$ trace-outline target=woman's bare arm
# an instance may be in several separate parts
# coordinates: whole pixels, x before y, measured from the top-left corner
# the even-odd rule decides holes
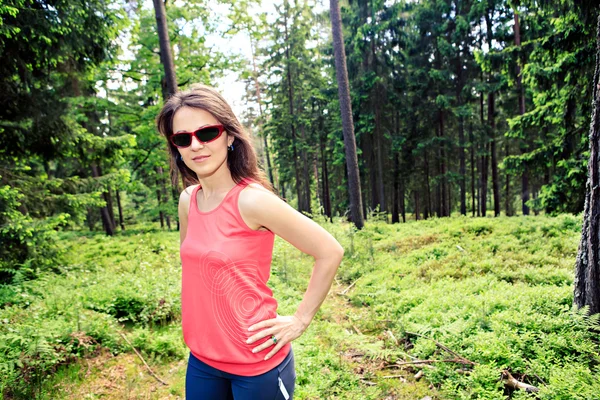
[[[330,288],[339,265],[343,257],[344,251],[338,241],[322,227],[303,214],[295,210],[277,196],[263,188],[258,188],[252,185],[250,189],[244,189],[239,199],[239,208],[243,219],[253,229],[262,226],[270,230],[303,252],[314,257],[315,261],[312,274],[305,294],[293,317],[284,317],[263,321],[252,326],[251,330],[263,330],[250,337],[248,344],[274,334],[277,338],[277,343],[265,359],[269,358],[279,350],[283,345],[300,336],[308,326],[324,300]],[[272,341],[268,341],[253,350],[260,351],[272,345]]]
[[[180,228],[180,246],[185,239],[187,231],[188,219],[188,213],[191,196],[192,188],[186,188],[181,192],[178,205],[178,213]]]

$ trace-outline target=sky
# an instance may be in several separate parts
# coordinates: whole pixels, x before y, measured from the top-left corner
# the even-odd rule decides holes
[[[239,119],[246,108],[243,98],[245,91],[244,83],[239,80],[237,73],[230,72],[223,78],[217,81],[216,83],[222,94],[229,103]],[[249,36],[243,33],[239,33],[231,38],[224,38],[218,35],[207,35],[205,44],[209,47],[214,44],[219,48],[233,54],[242,54],[248,60],[252,59]],[[275,4],[282,4],[282,0],[275,1],[263,0],[261,6],[255,10],[256,14],[266,12],[271,15],[273,20],[275,19]],[[227,7],[212,0],[215,14],[220,18],[226,19]],[[325,0],[316,0],[316,8],[320,11],[330,4]]]
[[[252,57],[249,37],[245,32],[240,32],[234,35],[224,35],[222,31],[205,35],[205,44],[207,48],[215,47],[227,55],[241,55],[250,61]],[[247,107],[243,98],[245,91],[244,82],[240,80],[237,71],[227,71],[223,78],[216,80],[215,85],[231,106],[236,115],[241,119],[244,112]],[[222,21],[223,31],[230,25],[226,16],[228,9],[226,4],[221,3],[217,0],[208,0],[210,10],[216,20]],[[129,69],[127,60],[131,60],[135,56],[127,48],[131,38],[129,32],[125,32],[118,39],[124,52],[121,57],[123,64],[119,67],[125,70]],[[260,7],[251,10],[257,14],[265,12],[275,18],[275,5],[280,4],[284,0],[263,0]],[[108,82],[108,89],[115,89],[122,85],[126,88],[134,89],[138,86],[136,82],[128,82],[116,71],[113,80]],[[316,6],[319,11],[323,10],[330,5],[327,0],[311,0],[316,2]],[[96,87],[99,97],[106,97],[106,92],[99,82]],[[149,9],[153,9],[153,0],[144,0],[143,7]]]

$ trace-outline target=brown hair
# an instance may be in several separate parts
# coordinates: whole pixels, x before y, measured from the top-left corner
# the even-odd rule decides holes
[[[176,147],[170,142],[170,138],[173,134],[173,119],[176,112],[183,107],[202,109],[213,115],[224,127],[228,134],[234,136],[234,151],[228,151],[227,164],[233,179],[237,183],[246,178],[256,181],[269,190],[274,191],[264,172],[258,167],[257,156],[249,136],[245,131],[225,99],[212,87],[195,83],[189,90],[175,93],[164,105],[157,117],[156,122],[160,133],[166,137],[169,149],[171,178],[173,185],[177,187],[178,175],[181,174],[184,188],[199,183],[196,173],[192,170],[178,157],[179,153]]]

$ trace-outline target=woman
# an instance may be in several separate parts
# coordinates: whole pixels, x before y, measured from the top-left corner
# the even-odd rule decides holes
[[[197,85],[188,91],[177,93],[166,102],[157,119],[158,128],[169,142],[174,183],[181,172],[186,189],[180,195],[179,208],[182,272],[182,324],[184,339],[190,350],[186,379],[186,396],[188,400],[205,399],[290,399],[293,395],[296,376],[291,342],[306,330],[327,294],[343,256],[343,248],[326,230],[288,205],[276,195],[258,167],[255,152],[249,138],[223,97],[212,87]],[[277,302],[267,284],[275,234],[316,259],[307,290],[294,315],[280,316],[276,313]]]

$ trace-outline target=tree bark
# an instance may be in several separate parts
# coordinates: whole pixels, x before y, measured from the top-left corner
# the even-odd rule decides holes
[[[325,150],[326,146],[326,142],[323,133],[323,120],[324,119],[320,118],[321,156],[321,165],[322,183],[323,195],[322,193],[323,202],[324,214],[329,217],[330,222],[332,222],[332,214],[330,193],[329,184],[328,170],[327,165],[327,154]]]
[[[261,118],[260,128],[262,128],[262,124],[264,121],[261,96],[260,85],[258,79],[258,72],[256,66],[255,54],[254,49],[254,43],[249,29],[252,58],[253,74],[255,85],[255,92],[258,105],[259,109],[259,114]],[[265,151],[265,156],[267,168],[267,172],[272,186],[276,188],[273,176],[269,151],[267,133],[261,130],[260,134],[263,138],[263,144]]]
[[[303,209],[309,213],[312,213],[311,206],[311,194],[310,175],[308,155],[306,150],[303,150],[302,153],[303,175],[304,180],[303,185],[304,202],[304,207]],[[305,128],[304,124],[301,124],[300,129],[302,143],[306,143]]]
[[[158,167],[157,170],[159,174],[159,179],[158,183],[159,183],[162,196],[165,200],[165,202],[166,202],[168,198],[165,183],[164,172],[162,167]],[[168,230],[171,230],[171,224],[170,215],[166,212],[165,217]],[[163,214],[162,210],[160,214]]]
[[[392,203],[392,223],[399,223],[399,175],[400,171],[399,164],[399,157],[397,152],[394,152],[394,159],[393,180]]]
[[[161,63],[163,64],[168,97],[172,96],[177,90],[177,84],[174,64],[168,31],[166,16],[166,9],[163,0],[153,0],[158,34],[159,38],[160,54]]]
[[[419,195],[418,190],[415,190],[414,193],[414,198],[415,208],[414,206],[415,214],[415,220],[419,220],[420,218],[419,198]]]
[[[323,201],[321,189],[321,185],[319,181],[319,175],[318,166],[319,162],[318,158],[319,154],[318,152],[314,152],[313,155],[313,160],[312,164],[313,168],[313,174],[315,182],[316,187],[316,191],[315,191],[317,198],[318,203],[320,207],[323,207]]]
[[[505,210],[506,216],[512,216],[511,204],[510,185],[510,176],[507,171],[506,173],[505,171],[506,186],[505,203]],[[505,157],[509,157],[510,153],[509,150],[509,146],[508,139],[505,144]]]
[[[487,214],[487,194],[488,182],[489,160],[489,155],[483,155],[482,158],[482,169],[481,200],[481,213],[484,218]],[[488,153],[488,147],[486,144],[485,148]]]
[[[298,165],[298,159],[296,145],[296,128],[293,103],[294,102],[294,98],[291,73],[290,52],[290,44],[288,33],[287,21],[288,11],[288,1],[284,2],[285,7],[284,24],[285,41],[287,45],[285,51],[287,63],[286,74],[288,85],[288,95],[289,111],[291,119],[292,147],[292,154],[294,161],[294,168],[296,184],[296,191],[299,211],[304,211],[303,202],[303,198],[301,186],[300,169]]]
[[[588,164],[588,179],[586,185],[586,192],[581,240],[579,246],[575,267],[574,298],[574,304],[580,308],[588,305],[590,315],[600,313],[600,18],[599,16],[597,30],[596,66],[593,82],[593,96],[590,131],[589,138],[590,156]]]
[[[114,208],[112,198],[112,193],[110,188],[110,184],[108,184],[106,188],[106,191],[103,192],[103,197],[107,205],[107,208],[111,224],[115,229],[116,231],[116,221],[114,215]],[[102,169],[100,165],[99,166],[98,164],[97,169],[99,175],[97,176],[103,176],[103,173]]]
[[[332,26],[333,43],[335,58],[336,73],[342,120],[349,188],[350,208],[352,221],[358,229],[362,229],[364,222],[362,211],[362,203],[359,172],[355,138],[352,117],[348,76],[346,66],[346,58],[344,44],[341,27],[341,19],[339,5],[337,0],[330,0],[330,15]]]
[[[472,211],[472,215],[474,218],[476,213],[475,206],[475,177],[475,164],[474,149],[475,145],[474,142],[472,122],[469,120],[469,129],[470,151],[470,156],[471,178],[471,189]]]
[[[462,215],[466,215],[466,166],[465,145],[464,124],[464,117],[459,113],[458,120],[459,152],[459,161],[460,165],[459,167],[460,203],[460,212]],[[460,113],[462,105],[462,93],[464,85],[463,78],[463,68],[460,51],[459,50],[457,57],[457,90],[456,88],[457,105]],[[458,8],[458,1],[457,6]]]
[[[459,170],[460,178],[460,212],[462,215],[466,215],[466,168],[465,147],[464,124],[463,117],[459,116],[458,126],[459,138],[459,148],[460,166]]]
[[[107,205],[100,208],[102,224],[107,235],[112,236],[115,234],[115,227],[110,215],[108,208],[108,203],[107,194],[104,190],[102,194]],[[91,165],[92,176],[98,179],[101,175],[98,166],[94,161]]]
[[[125,229],[123,214],[122,206],[120,198],[119,190],[118,189],[114,192],[116,192],[116,197],[118,209],[119,219],[119,223],[122,231],[126,230]]]
[[[429,170],[428,153],[426,148],[424,151],[424,164],[426,175],[427,194],[426,209],[428,213],[428,214],[432,215],[433,213],[431,198],[431,192],[430,175]]]
[[[526,203],[529,199],[529,172],[526,164],[524,170],[521,176],[521,189],[522,211],[523,215],[529,215],[530,210]],[[525,114],[525,101],[524,88],[522,84],[522,73],[521,69],[522,57],[519,55],[517,62],[516,69],[519,112],[521,116]],[[514,9],[514,23],[515,45],[520,51],[521,44],[520,27],[519,16],[518,12]],[[525,154],[528,150],[526,146],[528,141],[524,140],[525,144],[521,148],[521,154]]]

